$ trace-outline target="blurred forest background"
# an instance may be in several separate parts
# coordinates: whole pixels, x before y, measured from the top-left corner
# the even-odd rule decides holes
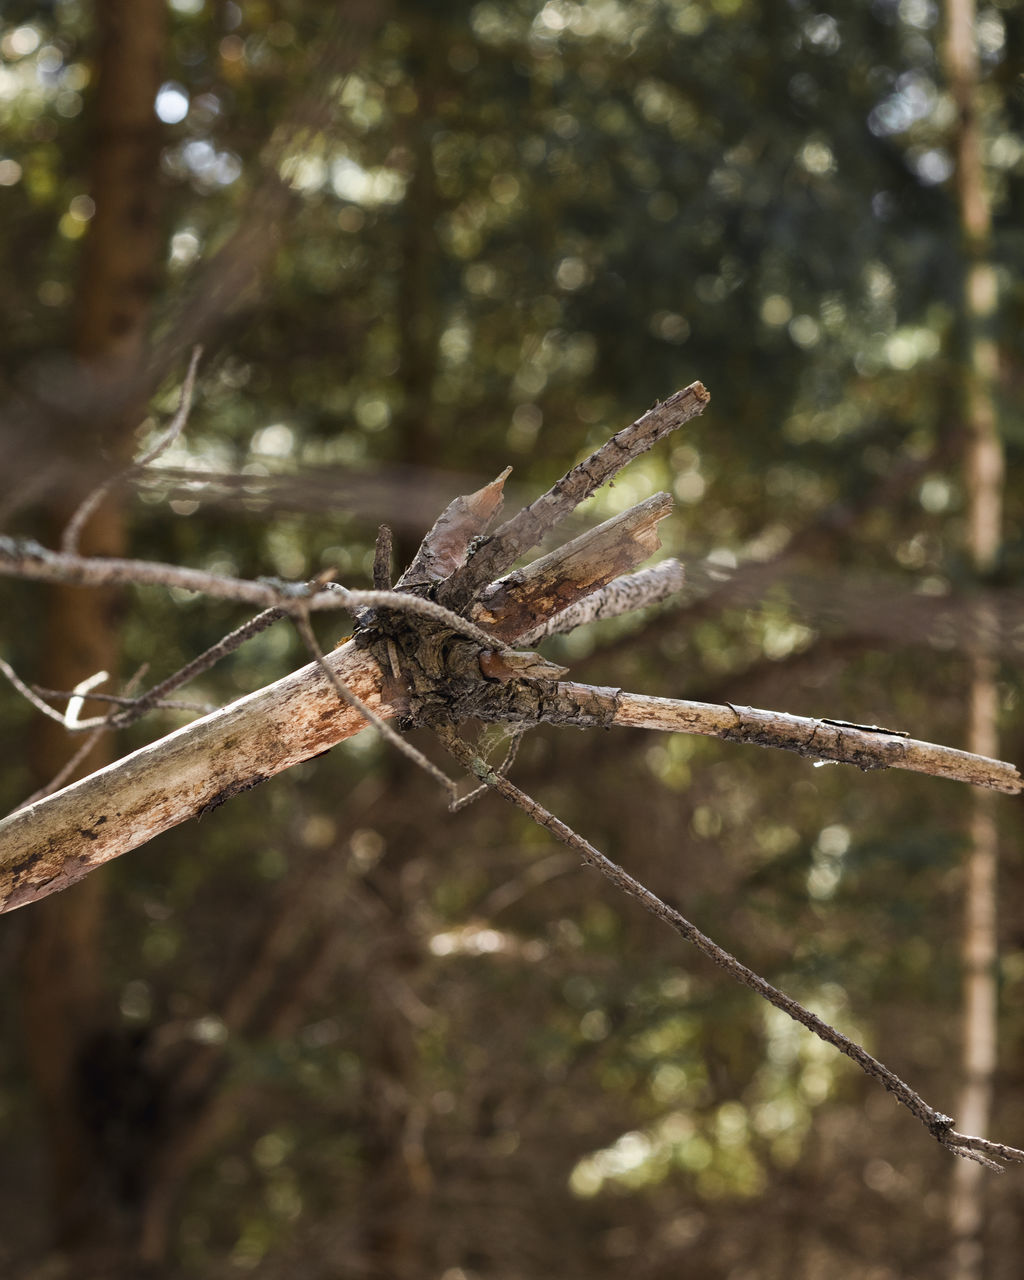
[[[710,409],[588,504],[594,523],[663,487],[678,500],[661,538],[687,564],[688,588],[671,604],[547,644],[578,680],[886,725],[959,747],[983,741],[1001,715],[999,755],[1024,761],[1019,711],[1024,525],[1019,400],[1024,379],[1024,5],[998,0],[974,15],[978,87],[965,107],[934,0],[491,0],[380,4],[365,0],[7,0],[0,8],[0,368],[4,397],[0,528],[50,542],[86,489],[141,448],[172,412],[192,343],[206,347],[186,436],[88,525],[82,547],[240,574],[304,578],[331,564],[349,587],[367,586],[377,524],[394,527],[403,563],[444,504],[513,464],[510,501],[527,500],[655,400],[699,377],[713,394]],[[460,1280],[612,1277],[1017,1279],[1024,1250],[1024,1173],[969,1173],[856,1068],[714,969],[495,797],[451,817],[432,782],[368,733],[140,849],[68,892],[0,920],[0,1268],[7,1277],[232,1276]],[[965,1051],[983,1133],[1020,1146],[1024,1137],[1024,895],[1019,804],[926,777],[813,767],[795,756],[699,739],[542,729],[527,736],[514,778],[751,966],[862,1041],[933,1104],[963,1119]],[[149,588],[111,594],[3,583],[2,655],[26,678],[62,690],[101,667],[152,684],[244,620],[237,606]],[[0,801],[7,811],[47,781],[76,745],[4,687]],[[221,704],[307,661],[292,630],[280,623],[199,681],[193,695]],[[184,722],[163,712],[95,751],[92,767]],[[1000,827],[998,969],[989,956],[994,822]],[[986,1058],[994,972],[999,981],[999,1067]],[[996,415],[1006,450],[1005,520],[999,536]],[[317,622],[326,644],[348,629],[342,615]]]

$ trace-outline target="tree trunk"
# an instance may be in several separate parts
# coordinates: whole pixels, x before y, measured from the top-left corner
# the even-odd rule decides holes
[[[965,265],[961,316],[964,341],[963,361],[964,467],[967,498],[967,551],[978,576],[992,573],[1000,553],[1004,467],[996,407],[998,357],[993,328],[998,299],[997,279],[991,260],[991,212],[983,167],[983,131],[978,102],[979,63],[975,33],[975,0],[946,0],[946,72],[958,111],[956,134],[956,193]],[[962,1048],[963,1079],[957,1110],[958,1124],[973,1134],[989,1132],[997,1054],[997,870],[998,836],[993,797],[972,792],[964,899]],[[985,1170],[974,1162],[960,1161],[954,1171],[949,1213],[953,1242],[950,1267],[951,1280],[979,1280],[984,1272]],[[996,661],[991,652],[994,620],[982,604],[975,613],[975,632],[969,655],[970,669],[968,751],[994,753],[998,751]]]
[[[114,386],[138,369],[143,354],[148,311],[162,246],[158,216],[160,130],[153,104],[161,79],[166,38],[163,0],[95,0],[96,88],[91,104],[93,218],[85,238],[72,345],[90,387]],[[95,1100],[86,1095],[81,1068],[105,1021],[100,952],[105,886],[103,874],[39,905],[31,914],[24,957],[24,1016],[27,1052],[44,1119],[51,1164],[54,1226],[57,1244],[80,1259],[102,1255],[107,1269],[111,1242],[121,1218],[97,1133]],[[68,689],[98,670],[116,671],[118,664],[118,592],[54,585],[51,594],[37,679],[46,687]],[[131,454],[131,434],[141,417],[141,406],[132,406],[111,420],[77,420],[63,447],[72,455],[95,465],[97,448],[112,469]],[[124,549],[123,517],[117,503],[108,498],[83,528],[79,549],[86,555],[119,555]],[[47,784],[79,745],[52,721],[42,719],[33,744],[33,767],[40,784]],[[68,492],[43,513],[50,537],[58,535],[84,494]],[[77,771],[86,773],[107,763],[108,746],[102,739]],[[86,1274],[91,1263],[82,1260],[78,1274]]]

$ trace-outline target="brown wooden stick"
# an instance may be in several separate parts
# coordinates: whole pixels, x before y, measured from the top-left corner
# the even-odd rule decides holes
[[[944,746],[914,739],[902,733],[834,720],[803,717],[730,704],[719,706],[625,693],[619,695],[614,724],[673,732],[695,733],[752,744],[791,750],[817,761],[853,764],[862,769],[896,768],[931,775],[1010,794],[1018,794],[1024,785],[1015,765]]]
[[[438,600],[457,611],[465,607],[481,589],[508,569],[581,503],[631,461],[650,449],[660,440],[704,410],[711,396],[700,382],[695,382],[655,406],[632,424],[622,430],[564,476],[548,491],[499,527],[452,576],[438,588]]]
[[[484,720],[574,724],[584,727],[628,727],[703,735],[741,743],[793,751],[815,761],[852,764],[863,770],[894,768],[927,774],[1010,794],[1019,794],[1024,785],[1015,765],[917,739],[893,731],[839,721],[798,716],[747,707],[667,699],[568,682],[547,685],[540,696],[526,686],[517,699],[505,692],[495,699],[495,713],[492,717],[486,705],[476,704],[473,714]]]

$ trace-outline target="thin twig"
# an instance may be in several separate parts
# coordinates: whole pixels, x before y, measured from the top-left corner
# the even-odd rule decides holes
[[[64,726],[70,732],[79,732],[96,728],[107,728],[108,716],[95,716],[83,721],[80,717],[87,697],[95,687],[109,680],[109,673],[103,670],[86,677],[76,685],[68,702],[64,718]]]
[[[73,754],[48,782],[14,807],[11,812],[17,812],[59,790],[80,764],[89,754],[106,729],[104,724],[91,731]]]
[[[102,482],[87,495],[70,519],[64,531],[61,541],[61,550],[68,554],[76,554],[82,528],[107,494],[116,486],[128,480],[140,472],[153,461],[177,439],[187,422],[190,413],[198,363],[203,349],[197,345],[193,349],[188,369],[182,386],[177,410],[168,427],[147,452],[127,466]]]
[[[176,705],[165,700],[164,695],[185,684],[210,668],[245,642],[287,615],[283,608],[275,607],[264,611],[231,632],[170,676],[134,700],[127,710],[112,718],[111,723],[114,728],[123,728],[135,722],[151,709]]]
[[[612,884],[635,899],[733,977],[858,1064],[865,1073],[882,1083],[928,1130],[938,1142],[956,1154],[1001,1171],[993,1156],[1014,1163],[1024,1163],[1024,1150],[959,1133],[952,1129],[953,1119],[934,1109],[887,1067],[845,1035],[740,962],[623,869],[481,759],[453,730],[439,725],[438,735],[456,760],[563,843],[580,853],[585,863],[601,872]]]
[[[0,658],[0,671],[18,692],[30,702],[32,706],[48,717],[63,725],[64,721],[64,715],[43,701],[28,685],[23,682],[14,670],[4,659]]]
[[[519,748],[528,726],[518,725],[513,728],[508,749],[502,761],[497,767],[497,772],[502,775],[506,775],[513,764],[518,754]],[[468,807],[489,790],[488,785],[483,783],[459,799],[452,801],[449,805],[449,811],[453,813],[459,812]]]
[[[215,705],[182,699],[163,699],[151,703],[153,710],[178,710],[208,714],[215,709]],[[90,691],[89,696],[90,701],[107,703],[126,708],[135,708],[145,699],[149,705],[149,693],[136,698],[126,695],[107,694]],[[72,691],[51,689],[35,685],[32,690],[42,698],[67,699],[75,695]],[[113,728],[113,720],[108,723]]]
[[[345,607],[333,592],[321,591],[310,597],[308,582],[279,580],[251,581],[160,562],[116,558],[76,556],[50,550],[35,541],[0,535],[0,574],[38,581],[56,581],[79,586],[98,586],[124,584],[173,588],[261,607],[284,607],[292,600],[303,600],[304,606],[314,610],[331,610]]]
[[[356,710],[389,742],[437,781],[445,791],[450,801],[456,797],[456,783],[445,774],[416,748],[393,729],[355,694],[348,689],[326,662],[309,621],[308,615],[297,610],[291,617],[310,654],[337,694],[340,700]]]
[[[99,723],[87,722],[84,727],[91,723],[95,725],[80,746],[49,781],[19,804],[14,807],[12,813],[20,811],[37,801],[55,793],[74,772],[82,761],[86,759],[99,739],[110,726],[110,721],[100,719]],[[129,691],[142,676],[146,668],[144,665],[130,678],[125,687]],[[71,728],[67,714],[60,718],[65,727]],[[76,687],[76,692],[84,687],[90,680],[86,680]]]

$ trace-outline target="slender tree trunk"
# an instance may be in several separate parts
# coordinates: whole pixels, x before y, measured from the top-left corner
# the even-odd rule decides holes
[[[983,131],[978,102],[979,65],[975,32],[975,0],[946,0],[946,72],[959,113],[955,136],[957,201],[965,261],[962,309],[965,447],[964,466],[968,510],[967,549],[976,573],[983,576],[994,569],[1000,552],[1004,469],[996,402],[998,358],[993,329],[998,299],[997,279],[991,260],[991,212],[983,165]],[[962,1051],[963,1081],[957,1109],[957,1125],[972,1133],[987,1134],[990,1124],[997,1053],[997,871],[998,837],[994,797],[972,791],[964,901]],[[985,1170],[974,1162],[960,1161],[954,1171],[949,1213],[953,1242],[950,1271],[953,1280],[979,1280],[984,1271]],[[998,752],[996,663],[990,641],[994,621],[983,606],[978,608],[970,662],[968,750],[990,754]]]
[[[147,317],[162,246],[158,216],[160,128],[153,109],[164,61],[166,12],[163,0],[94,0],[96,89],[89,108],[92,145],[91,193],[96,209],[85,239],[72,345],[90,382],[115,382],[137,371],[143,355]],[[100,949],[106,879],[101,873],[32,911],[24,956],[24,1017],[27,1052],[42,1111],[50,1155],[55,1236],[59,1245],[81,1259],[100,1251],[107,1269],[114,1225],[118,1220],[96,1130],[93,1101],[84,1095],[81,1069],[86,1053],[105,1022]],[[54,586],[51,595],[37,678],[47,687],[67,689],[98,670],[117,671],[119,649],[117,592]],[[141,417],[140,405],[109,421],[78,420],[64,445],[69,453],[93,464],[98,450],[112,467],[131,453],[131,434]],[[79,545],[86,555],[116,555],[124,553],[123,515],[116,502],[107,499],[84,528]],[[42,719],[33,744],[33,769],[41,785],[51,780],[78,745],[57,725]],[[84,493],[67,493],[43,514],[52,540],[57,537]],[[77,772],[86,773],[108,762],[108,746],[102,739]],[[79,1274],[87,1274],[90,1263],[82,1261]]]

